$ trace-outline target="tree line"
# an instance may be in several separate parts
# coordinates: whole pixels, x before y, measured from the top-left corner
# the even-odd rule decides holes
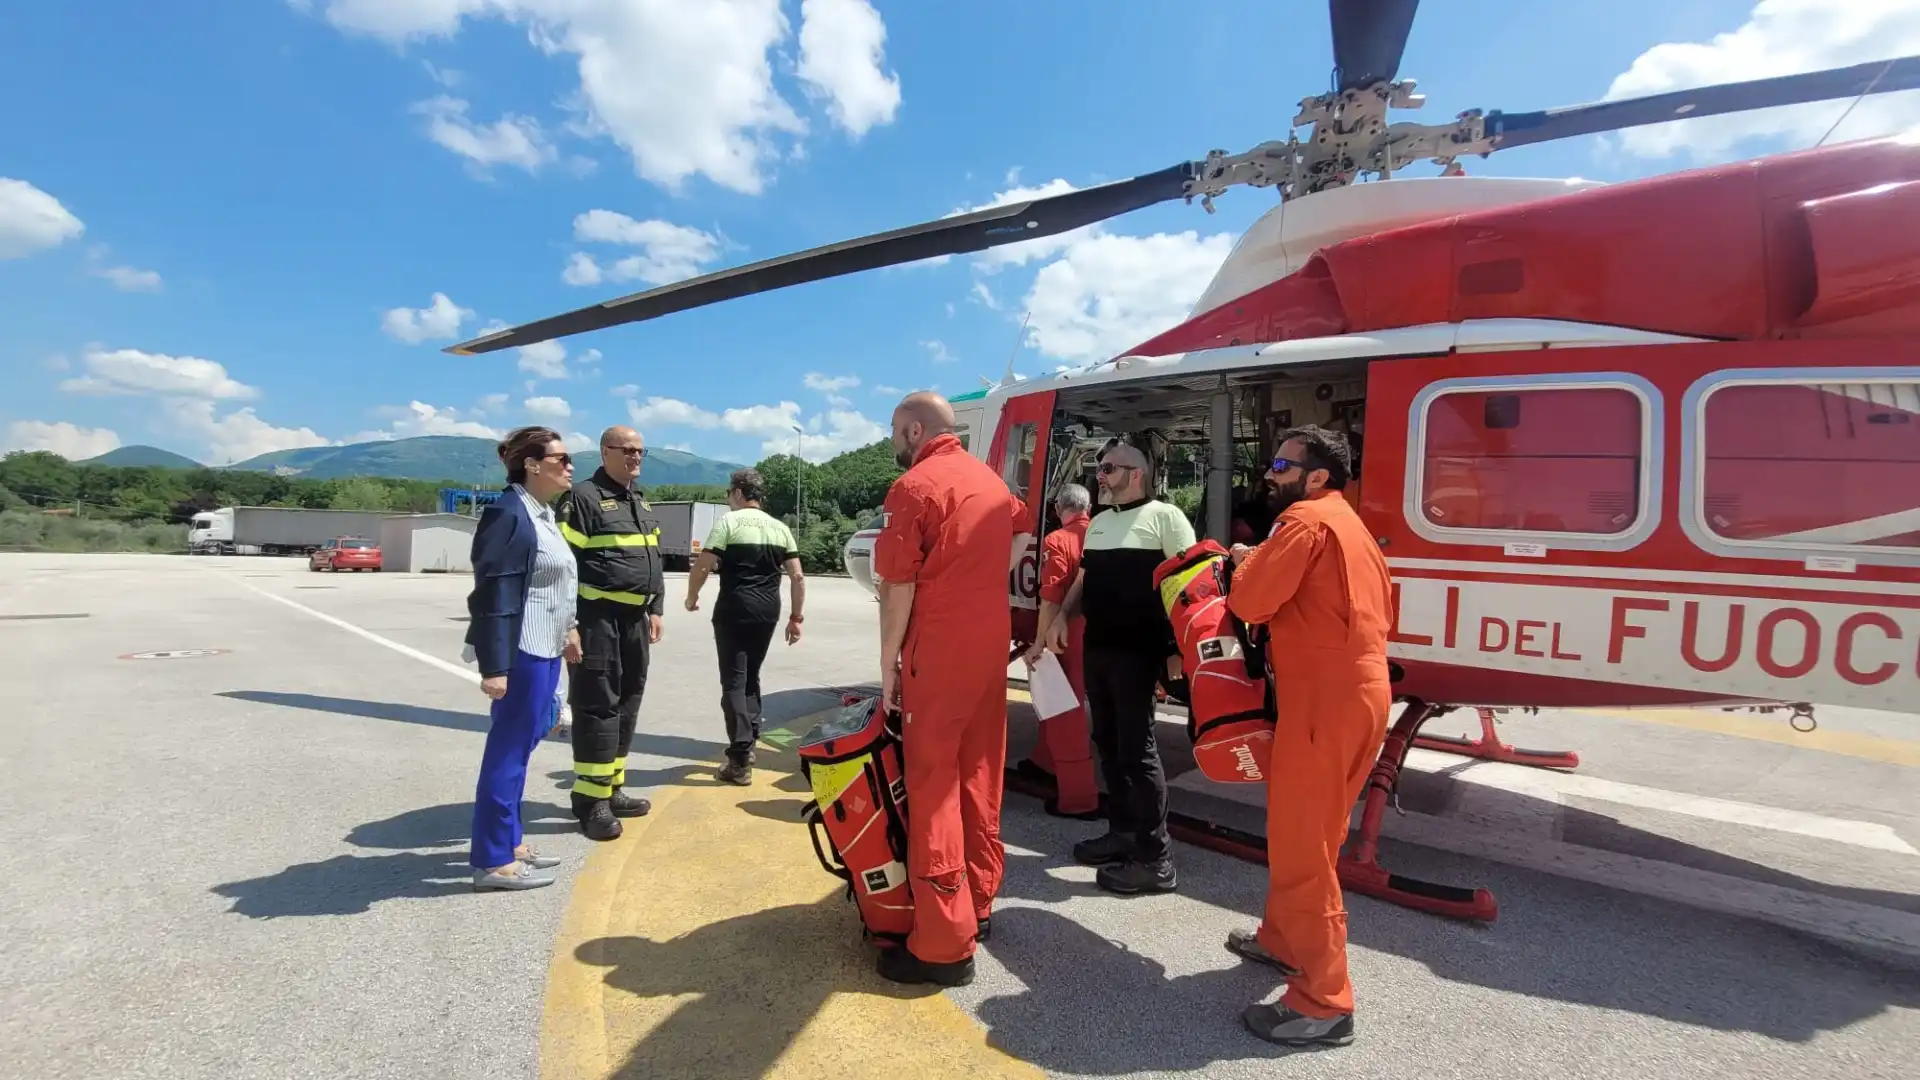
[[[73,551],[185,551],[187,527],[193,514],[226,506],[268,506],[419,513],[437,510],[439,488],[469,486],[457,480],[431,481],[361,477],[322,480],[247,471],[79,465],[48,451],[27,451],[0,457],[0,548]],[[888,487],[900,473],[889,443],[883,440],[815,465],[786,454],[769,456],[756,465],[768,487],[764,508],[793,528],[807,572],[840,572],[842,548],[852,533],[877,517]],[[650,501],[726,501],[724,485],[646,485],[644,471],[640,483]]]

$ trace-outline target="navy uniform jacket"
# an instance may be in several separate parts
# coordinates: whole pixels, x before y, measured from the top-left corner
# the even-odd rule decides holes
[[[467,602],[470,621],[465,642],[475,650],[478,668],[483,677],[508,674],[517,651],[526,599],[529,591],[538,544],[535,526],[523,499],[510,489],[505,496],[484,509],[476,528],[470,554],[474,583]]]

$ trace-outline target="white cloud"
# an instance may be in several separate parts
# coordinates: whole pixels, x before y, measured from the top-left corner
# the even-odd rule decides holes
[[[6,450],[49,450],[71,461],[85,460],[109,452],[123,444],[115,431],[103,428],[84,428],[65,421],[49,422],[27,420],[13,422],[8,426]]]
[[[542,378],[554,379],[567,378],[568,372],[565,366],[566,349],[558,341],[549,340],[518,348],[518,369]]]
[[[985,282],[975,281],[969,295],[970,301],[978,303],[990,310],[995,311],[1000,310],[1001,305]],[[953,306],[949,303],[949,315]]]
[[[55,247],[84,233],[85,226],[54,197],[26,181],[0,176],[0,259],[22,258]]]
[[[494,165],[510,165],[534,174],[557,159],[558,152],[535,119],[511,113],[506,114],[492,124],[478,125],[467,118],[468,103],[460,99],[442,95],[415,105],[413,111],[428,118],[427,134],[435,143],[465,159],[478,176],[486,176]]]
[[[238,463],[274,451],[336,444],[311,429],[278,427],[259,418],[252,407],[244,407],[216,417],[214,401],[205,399],[169,398],[162,403],[162,415],[177,427],[200,438],[208,451],[204,459],[214,464]]]
[[[96,269],[91,272],[96,276],[109,280],[122,291],[133,292],[163,292],[163,280],[157,271],[139,269],[123,265]]]
[[[602,268],[592,254],[574,252],[562,276],[569,285],[595,285],[606,279],[617,281],[639,280],[659,286],[699,275],[703,266],[719,258],[721,240],[705,231],[656,219],[638,221],[624,214],[596,208],[574,218],[574,236],[577,242],[618,245],[638,249],[637,253],[617,259],[611,266]]]
[[[637,395],[640,389],[639,385],[628,383],[611,388],[609,392],[612,396],[623,398],[631,398]]]
[[[1703,42],[1667,42],[1643,52],[1609,87],[1607,99],[1629,98],[1715,84],[1790,75],[1920,53],[1920,4],[1910,0],[1760,0],[1740,27]],[[1627,129],[1607,138],[1630,154],[1644,158],[1665,158],[1683,153],[1700,162],[1731,159],[1750,143],[1783,142],[1796,148],[1813,146],[1846,112],[1853,99],[1790,106]],[[1913,91],[1864,97],[1835,131],[1829,142],[1892,134],[1920,127],[1920,92]]]
[[[461,326],[475,312],[455,304],[445,293],[435,292],[428,307],[420,309],[401,307],[388,310],[382,318],[382,330],[390,336],[409,344],[417,344],[430,339],[451,339],[457,337]]]
[[[950,363],[956,359],[950,352],[944,342],[937,340],[924,340],[919,343],[921,347],[927,351],[931,363],[938,364]]]
[[[131,349],[107,350],[90,346],[83,355],[83,364],[88,374],[62,381],[59,385],[62,390],[79,394],[137,396],[162,395],[222,400],[251,399],[258,396],[257,390],[230,377],[223,365],[215,361],[189,356],[177,357]]]
[[[837,406],[802,420],[802,406],[791,401],[726,409],[718,413],[679,399],[657,397],[628,402],[629,417],[636,428],[688,427],[704,430],[718,430],[761,438],[761,453],[793,453],[797,436],[802,457],[820,462],[843,452],[869,444],[888,435],[888,430],[851,408]]]
[[[1144,237],[1101,235],[1077,242],[1062,258],[1041,268],[1024,302],[1032,315],[1026,341],[1047,358],[1084,361],[1108,358],[1182,322],[1232,248],[1235,236],[1224,232],[1203,238],[1191,230],[1176,234],[1159,233]]]
[[[568,418],[572,413],[569,403],[562,398],[555,396],[528,397],[522,404],[529,415],[546,420],[556,420]]]
[[[905,391],[893,386],[884,384],[878,384],[871,388],[873,393],[877,395],[893,397],[904,397]]]
[[[439,407],[413,399],[406,405],[384,405],[371,410],[373,415],[388,422],[387,428],[357,432],[343,440],[348,443],[380,441],[421,436],[466,436],[496,439],[502,434],[500,430],[478,420],[463,418],[459,409],[454,407]],[[473,411],[477,417],[492,407],[504,406],[509,397],[504,393],[482,397],[480,407]]]
[[[829,118],[857,139],[877,124],[891,123],[902,100],[899,76],[882,72],[886,28],[880,15],[867,0],[802,0],[801,52],[795,72],[812,93],[827,97]]]
[[[418,37],[451,37],[467,17],[495,17],[525,25],[531,42],[548,56],[568,56],[578,75],[576,132],[608,137],[628,152],[638,176],[675,191],[699,174],[726,188],[753,195],[763,191],[772,167],[808,133],[808,124],[775,87],[769,52],[789,39],[793,30],[778,0],[495,0],[328,0],[324,15],[341,30],[371,34],[396,44]],[[877,16],[856,0],[809,1],[802,6],[802,45],[807,85],[829,97],[828,114],[851,132],[891,120],[897,108],[897,82],[879,72],[884,28]]]
[[[828,394],[836,393],[859,386],[861,380],[855,376],[829,376],[816,372],[808,372],[803,379],[803,384],[809,389]]]
[[[485,413],[497,413],[504,409],[510,399],[510,395],[503,393],[494,393],[486,395],[479,399],[478,410]]]

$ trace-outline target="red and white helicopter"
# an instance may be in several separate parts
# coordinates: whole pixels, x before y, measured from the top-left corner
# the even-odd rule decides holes
[[[1444,124],[1388,123],[1388,109],[1419,106],[1411,81],[1395,81],[1416,0],[1330,0],[1337,89],[1305,100],[1293,124],[1312,133],[1073,193],[959,215],[722,271],[491,334],[448,349],[461,356],[492,352],[845,274],[1057,234],[1166,200],[1210,201],[1233,186],[1275,187],[1282,201],[1247,230],[1185,322],[1103,363],[953,398],[971,452],[997,469],[1028,507],[1027,554],[1009,580],[1017,633],[1032,637],[1037,601],[1034,559],[1053,491],[1087,473],[1100,446],[1118,434],[1158,449],[1185,442],[1206,447],[1203,535],[1227,540],[1235,457],[1269,461],[1279,430],[1309,421],[1353,434],[1360,479],[1347,490],[1395,573],[1397,618],[1390,658],[1400,710],[1367,796],[1359,841],[1341,862],[1348,889],[1444,915],[1493,919],[1491,895],[1388,875],[1375,861],[1381,817],[1410,745],[1549,767],[1573,767],[1574,755],[1512,750],[1493,737],[1491,708],[1825,703],[1910,711],[1920,699],[1920,227],[1920,140],[1864,141],[1621,183],[1461,176],[1459,157],[1678,119],[1920,88],[1920,57],[1538,112],[1469,111]],[[1420,737],[1422,723],[1460,704],[1480,709],[1479,741]],[[1263,858],[1261,839],[1187,822],[1189,838]],[[848,568],[870,588],[868,531],[848,545]],[[1394,172],[1423,159],[1444,167],[1441,176],[1395,179]]]

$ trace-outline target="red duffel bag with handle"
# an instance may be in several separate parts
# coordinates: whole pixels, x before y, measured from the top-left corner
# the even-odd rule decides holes
[[[907,797],[898,714],[880,707],[879,697],[847,696],[840,711],[820,722],[795,746],[803,772],[815,796],[803,811],[818,858],[827,870],[847,882],[848,898],[854,901],[863,925],[863,935],[883,945],[903,945],[913,926],[913,906],[907,876]]]

